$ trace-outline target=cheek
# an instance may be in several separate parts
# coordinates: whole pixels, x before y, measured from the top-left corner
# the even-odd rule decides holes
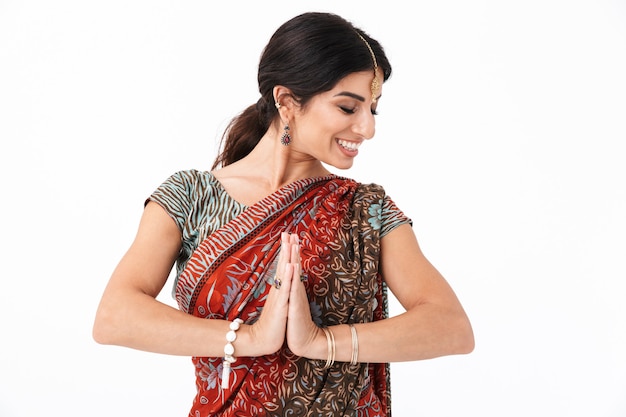
[[[319,145],[324,147],[328,145],[328,140],[333,139],[348,127],[348,118],[338,110],[336,106],[330,105],[316,105],[309,108],[302,116],[298,123],[298,130],[301,132],[300,135],[306,137],[306,142],[313,146]]]
[[[317,120],[316,124],[319,130],[328,133],[334,134],[345,129],[347,120],[346,117],[334,108],[326,109],[318,112],[317,116]]]
[[[316,110],[318,111],[308,113],[306,118],[301,125],[304,130],[305,130],[304,134],[308,136],[312,134],[316,136],[330,132],[337,124],[336,120],[332,117],[336,117],[329,111]]]

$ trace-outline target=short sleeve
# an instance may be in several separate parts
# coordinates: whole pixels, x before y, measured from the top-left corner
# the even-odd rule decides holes
[[[397,227],[403,224],[408,224],[412,225],[412,220],[408,217],[399,209],[395,203],[389,196],[385,194],[382,205],[381,216],[381,229],[380,236],[383,237]]]
[[[410,224],[412,227],[412,220],[406,216],[386,193],[383,187],[377,184],[361,184],[358,189],[359,200],[363,200],[366,208],[365,214],[368,222],[373,229],[378,231],[381,238],[402,224]]]
[[[187,220],[192,210],[194,203],[193,191],[195,180],[195,171],[179,171],[168,178],[152,193],[145,203],[149,201],[153,201],[161,205],[175,222],[180,230],[183,231]]]
[[[145,203],[153,201],[160,205],[175,222],[181,232],[181,250],[176,260],[177,279],[195,250],[206,237],[242,212],[245,207],[229,197],[223,188],[210,172],[195,170],[183,170],[175,173],[166,179],[150,196]]]

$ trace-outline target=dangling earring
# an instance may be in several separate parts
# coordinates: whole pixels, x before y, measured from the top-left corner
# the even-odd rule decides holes
[[[280,139],[281,144],[285,146],[288,146],[291,142],[292,139],[289,132],[290,129],[288,124],[287,123],[284,127],[284,131]]]

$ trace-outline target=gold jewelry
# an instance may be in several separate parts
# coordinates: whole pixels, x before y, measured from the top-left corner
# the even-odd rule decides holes
[[[371,55],[373,61],[374,73],[374,77],[371,84],[372,102],[376,103],[377,99],[376,95],[380,86],[378,79],[378,74],[377,72],[378,66],[376,58],[372,48],[365,38],[357,32],[357,34],[367,47]]]
[[[324,369],[329,369],[334,363],[335,359],[336,347],[335,342],[334,335],[330,329],[322,327],[327,339],[327,359],[325,364]]]
[[[359,348],[358,341],[358,337],[355,326],[353,324],[349,324],[350,330],[351,330],[352,342],[352,351],[350,364],[354,366],[358,363],[358,352]]]

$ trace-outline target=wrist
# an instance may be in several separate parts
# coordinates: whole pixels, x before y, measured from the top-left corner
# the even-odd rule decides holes
[[[336,355],[336,344],[335,337],[333,332],[330,328],[324,327],[320,329],[324,332],[326,343],[326,360],[324,365],[324,369],[328,369],[334,364]]]
[[[232,365],[237,359],[235,355],[235,348],[233,343],[237,340],[237,332],[244,321],[238,318],[229,324],[229,329],[225,336],[226,342],[224,349],[224,359],[222,363],[222,389],[229,389],[230,374]]]
[[[252,325],[243,325],[240,331],[241,343],[245,343],[244,348],[247,356],[255,357],[274,354],[283,346],[284,339],[269,337],[267,332],[259,329],[258,322]]]
[[[329,327],[318,328],[318,334],[315,345],[315,355],[308,358],[322,360],[324,368],[329,368],[336,362],[346,362],[353,366],[359,365],[359,341],[357,327],[353,324],[337,325]]]

